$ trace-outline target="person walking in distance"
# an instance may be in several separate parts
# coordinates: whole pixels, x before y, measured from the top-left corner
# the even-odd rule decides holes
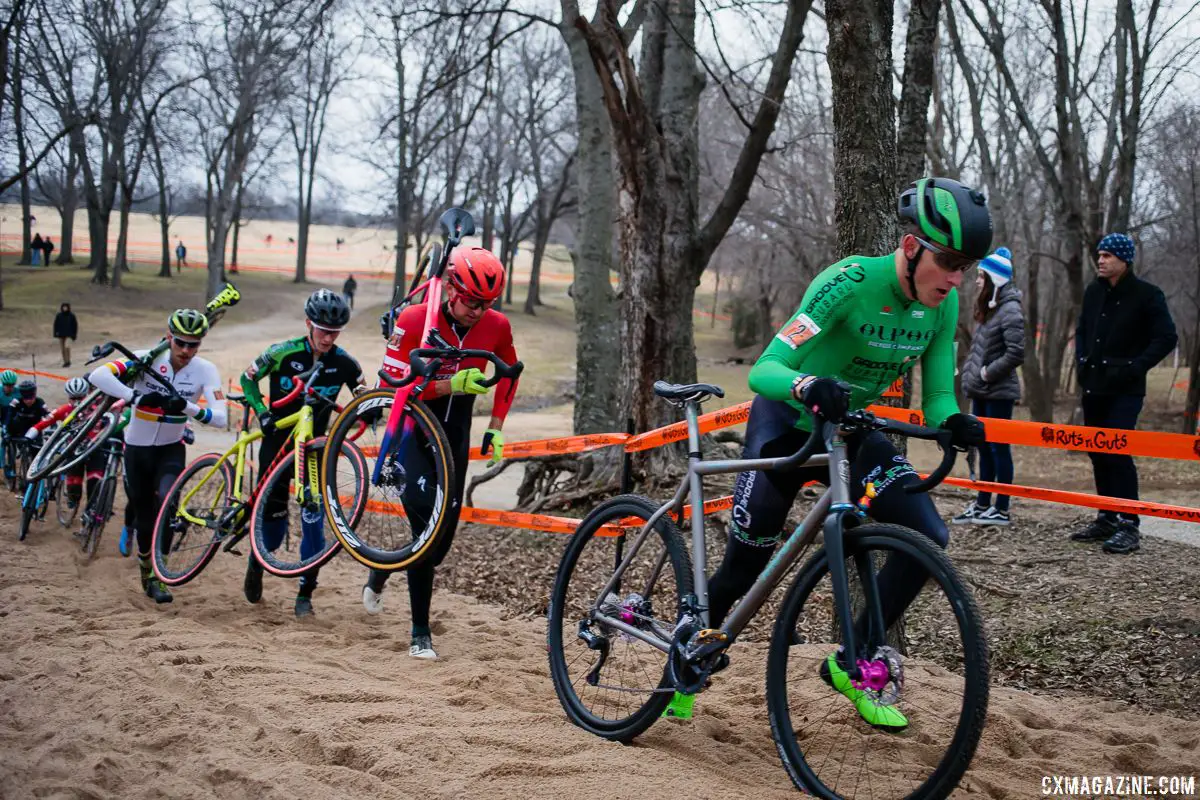
[[[354,304],[353,300],[357,289],[357,282],[351,273],[343,284],[343,296],[348,306],[352,311]]]
[[[1076,330],[1075,347],[1085,426],[1134,430],[1145,399],[1147,372],[1175,348],[1178,336],[1162,290],[1134,274],[1135,242],[1123,233],[1109,233],[1097,246],[1097,277],[1086,288]],[[1123,555],[1140,549],[1139,518],[1136,514],[1103,510],[1091,524],[1070,536],[1073,541],[1104,541],[1103,551]],[[1098,496],[1138,500],[1138,475],[1131,455],[1089,452]]]
[[[1008,248],[1001,247],[980,262],[976,283],[978,291],[973,315],[977,326],[972,339],[969,354],[961,370],[963,391],[972,403],[972,415],[985,418],[1012,419],[1015,402],[1020,399],[1021,389],[1016,370],[1024,361],[1024,316],[1021,304],[1021,292],[1013,283],[1012,255]],[[993,506],[991,493],[981,491],[962,513],[952,519],[952,523],[1006,526],[1010,524],[1008,495],[996,495]],[[989,442],[980,446],[980,480],[1011,484],[1015,475],[1010,445]]]
[[[69,340],[76,340],[78,333],[78,323],[69,303],[62,303],[53,323],[53,337],[59,340],[63,368],[70,367],[71,363]]]
[[[181,268],[187,265],[187,250],[181,240],[179,240],[175,249],[177,273],[181,272]]]

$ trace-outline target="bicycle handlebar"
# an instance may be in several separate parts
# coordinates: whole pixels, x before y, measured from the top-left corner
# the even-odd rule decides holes
[[[92,358],[85,363],[90,364],[108,357],[115,351],[118,351],[132,361],[138,362],[141,366],[140,370],[142,374],[148,375],[165,388],[170,395],[177,396],[178,392],[169,381],[148,368],[151,362],[162,352],[160,348],[162,344],[148,352],[145,356],[140,357],[118,342],[110,341],[100,345],[93,346]]]
[[[285,396],[268,404],[273,409],[284,407],[292,402],[303,393],[309,396],[313,396],[331,405],[334,403],[313,390],[310,385],[311,379],[323,365],[318,359],[311,369],[294,377],[295,384],[292,390]]]
[[[400,388],[408,385],[419,377],[428,379],[435,375],[444,358],[480,358],[492,363],[495,368],[494,375],[480,382],[481,386],[491,388],[505,378],[517,379],[523,371],[523,363],[518,361],[510,365],[492,351],[446,347],[436,348],[419,348],[410,352],[410,370],[408,376],[401,378],[396,378],[383,370],[378,371],[381,381],[392,388]]]
[[[943,451],[943,456],[938,466],[922,481],[905,487],[906,493],[913,494],[927,492],[942,482],[952,469],[956,461],[957,452],[951,444],[951,434],[948,430],[923,426],[892,419],[882,419],[866,411],[848,413],[842,424],[845,428],[848,421],[851,427],[865,427],[910,438],[936,442]]]

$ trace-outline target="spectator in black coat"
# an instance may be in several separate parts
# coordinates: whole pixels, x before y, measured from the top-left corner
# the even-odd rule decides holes
[[[1133,274],[1135,244],[1126,234],[1110,233],[1098,245],[1098,277],[1086,287],[1076,331],[1075,349],[1085,426],[1134,429],[1145,398],[1147,372],[1171,352],[1177,344],[1177,334],[1162,290]],[[1094,523],[1070,536],[1075,541],[1104,540],[1103,550],[1109,553],[1130,553],[1140,548],[1139,518],[1136,514],[1102,511]],[[1138,500],[1138,475],[1131,455],[1090,452],[1097,494],[1115,498]]]
[[[71,367],[69,340],[76,340],[78,332],[78,325],[76,317],[72,312],[70,304],[64,302],[54,320],[53,327],[53,336],[60,341],[63,367]]]
[[[1008,248],[1002,247],[980,262],[977,283],[979,291],[973,317],[977,324],[961,374],[963,391],[971,401],[973,415],[994,419],[1012,419],[1016,401],[1022,396],[1017,370],[1024,362],[1025,319],[1021,303],[1021,292],[1013,282],[1012,255]],[[973,524],[1003,526],[1010,524],[1008,495],[996,495],[993,503],[991,493],[981,491],[962,513],[951,520],[955,524]],[[1010,445],[989,442],[980,448],[980,480],[1011,484],[1015,475]]]

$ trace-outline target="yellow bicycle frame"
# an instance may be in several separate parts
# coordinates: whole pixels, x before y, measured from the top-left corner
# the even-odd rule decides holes
[[[307,403],[300,410],[277,421],[274,426],[279,430],[292,429],[289,439],[293,444],[294,471],[295,476],[307,476],[307,481],[297,478],[294,482],[294,497],[299,502],[320,498],[318,458],[312,455],[307,471],[301,459],[308,453],[305,445],[313,438],[314,424],[314,412]],[[243,490],[243,477],[248,469],[246,454],[248,446],[264,436],[261,430],[241,431],[234,444],[226,450],[198,483],[181,499],[177,515],[196,525],[206,526],[207,522],[192,515],[188,510],[190,500],[230,458],[236,456],[233,492],[232,499],[241,502],[247,501],[247,497]]]

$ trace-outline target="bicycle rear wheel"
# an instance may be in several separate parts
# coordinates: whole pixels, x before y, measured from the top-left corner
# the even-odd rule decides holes
[[[69,423],[61,427],[49,439],[31,462],[28,477],[33,480],[43,477],[56,468],[95,427],[102,422],[104,415],[116,399],[96,390],[85,398]]]
[[[326,516],[322,507],[325,502],[320,496],[305,504],[298,503],[294,495],[294,459],[291,453],[280,460],[263,480],[252,512],[251,538],[254,555],[268,572],[281,577],[295,577],[325,564],[337,554],[341,546],[338,538],[326,534]],[[333,483],[339,487],[339,512],[353,527],[361,517],[366,504],[367,462],[354,442],[343,441],[341,458],[334,460],[333,466],[341,472]],[[308,441],[305,457],[306,469],[317,475],[327,442],[324,437]],[[286,516],[279,520],[268,519],[271,493],[286,492]],[[307,543],[304,534],[306,527],[309,531]]]
[[[106,442],[119,422],[118,415],[109,411],[101,415],[99,421],[84,437],[74,440],[74,444],[67,446],[67,451],[58,465],[48,471],[53,475],[59,475],[84,462],[100,447]]]
[[[819,550],[802,569],[786,594],[773,631],[768,658],[766,692],[772,733],[783,764],[797,787],[821,798],[862,797],[944,798],[954,790],[970,763],[983,731],[988,703],[988,660],[986,640],[975,602],[943,551],[921,534],[896,525],[868,524],[843,533],[855,620],[862,619],[864,586],[874,586],[877,573],[888,558],[900,556],[906,571],[920,569],[929,577],[899,623],[882,633],[863,623],[858,636],[859,663],[872,671],[871,683],[846,688],[870,709],[889,705],[907,718],[907,728],[876,729],[863,720],[853,700],[832,689],[829,668],[821,666],[839,650],[840,622],[835,611],[826,550]],[[887,646],[889,634],[897,647]]]
[[[368,567],[390,571],[408,568],[432,552],[445,527],[454,484],[455,468],[447,439],[438,420],[421,401],[411,397],[407,400],[401,425],[383,457],[379,479],[373,478],[382,447],[387,419],[394,403],[395,389],[380,388],[363,393],[350,401],[331,426],[322,471],[325,515],[339,541],[354,558]],[[354,441],[366,461],[365,511],[358,520],[350,520],[344,498],[358,490],[337,483],[349,474],[341,465],[346,441]]]
[[[674,695],[674,685],[668,673],[667,652],[598,619],[596,603],[632,540],[658,506],[646,497],[625,494],[602,503],[584,519],[567,545],[553,585],[548,620],[548,649],[551,675],[557,696],[571,721],[588,731],[608,739],[627,742],[652,726]],[[668,645],[679,618],[680,600],[694,590],[691,561],[681,535],[670,519],[660,518],[633,558],[622,579],[599,605],[599,613],[616,618]],[[624,537],[616,535],[615,523],[629,526]]]
[[[180,586],[195,578],[213,558],[223,537],[224,530],[219,523],[235,505],[232,497],[233,471],[226,460],[222,463],[220,454],[210,453],[199,457],[186,467],[169,491],[156,520],[152,546],[154,572],[161,581],[169,586]]]

